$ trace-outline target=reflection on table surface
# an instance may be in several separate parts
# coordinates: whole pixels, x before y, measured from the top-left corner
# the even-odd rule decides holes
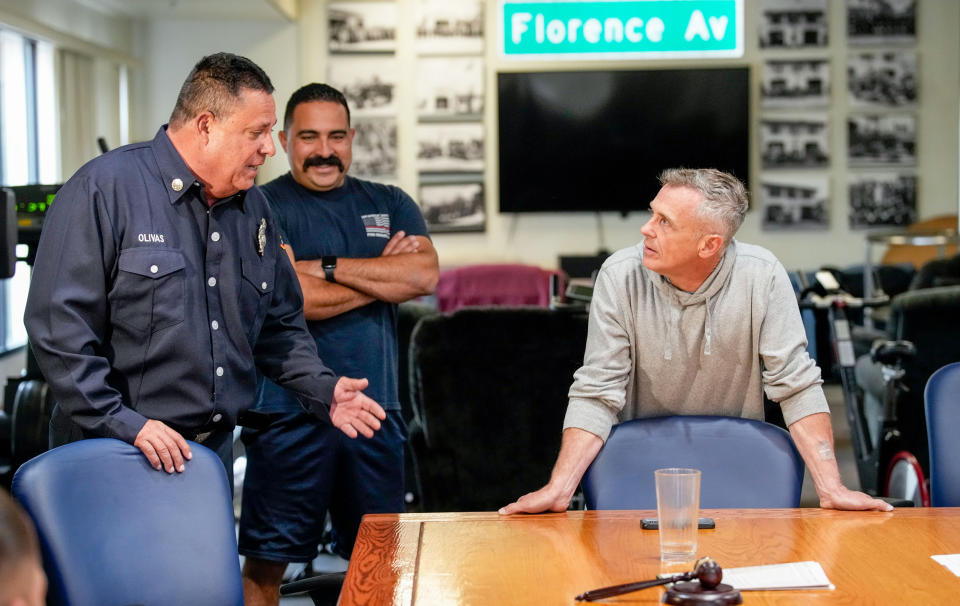
[[[388,514],[369,515],[364,518],[340,601],[341,606],[365,604],[427,605],[458,604],[572,604],[574,596],[588,589],[652,578],[662,572],[677,572],[660,565],[657,531],[641,530],[640,519],[657,515],[650,511],[581,511],[527,516],[500,516],[495,513]],[[820,562],[836,590],[746,592],[744,604],[956,604],[960,580],[929,556],[960,552],[960,508],[917,508],[891,512],[843,512],[814,509],[755,510],[702,510],[701,515],[715,518],[716,530],[700,530],[698,555],[709,555],[726,568],[811,560]],[[663,590],[655,588],[607,599],[604,603],[659,603]]]

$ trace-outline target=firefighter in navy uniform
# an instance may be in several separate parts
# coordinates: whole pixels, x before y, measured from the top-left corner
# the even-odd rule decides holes
[[[172,473],[184,471],[191,452],[185,438],[202,442],[219,453],[227,470],[232,468],[232,430],[240,413],[254,405],[258,371],[297,394],[306,408],[350,437],[373,435],[386,415],[379,404],[362,393],[368,381],[337,376],[321,362],[302,315],[302,296],[294,270],[283,250],[269,206],[254,182],[258,168],[275,150],[271,132],[276,120],[272,85],[266,74],[249,59],[221,52],[201,59],[185,80],[168,125],[161,127],[152,141],[129,145],[109,152],[87,163],[61,188],[43,227],[24,320],[37,361],[57,400],[51,423],[52,444],[90,437],[114,437],[139,447],[154,468]]]

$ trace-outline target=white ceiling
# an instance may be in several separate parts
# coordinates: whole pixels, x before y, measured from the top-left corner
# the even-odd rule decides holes
[[[200,18],[261,19],[280,20],[286,18],[271,0],[74,0],[79,4],[106,14],[146,19],[159,18],[181,19]]]

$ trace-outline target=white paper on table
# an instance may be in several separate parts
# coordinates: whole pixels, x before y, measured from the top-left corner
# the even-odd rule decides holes
[[[722,582],[730,585],[739,590],[782,590],[805,589],[834,589],[834,585],[830,582],[820,564],[814,561],[806,561],[790,563],[723,569]]]
[[[935,561],[944,566],[954,574],[960,577],[960,554],[950,554],[946,555],[933,555],[931,556]]]

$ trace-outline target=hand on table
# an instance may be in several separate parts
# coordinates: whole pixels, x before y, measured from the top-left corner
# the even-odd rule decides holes
[[[352,439],[361,434],[369,439],[381,426],[380,421],[386,419],[386,414],[380,405],[375,401],[361,392],[369,383],[367,379],[354,379],[346,377],[341,377],[336,384],[330,410],[330,416],[332,424]]]
[[[560,494],[548,484],[539,490],[523,495],[515,502],[501,508],[498,513],[502,515],[507,515],[517,513],[539,513],[547,511],[554,512],[561,512],[566,510],[569,506],[570,498]]]
[[[862,492],[850,490],[844,487],[840,487],[839,489],[829,494],[820,495],[820,507],[826,509],[849,510],[861,510],[892,511],[894,506],[880,499],[874,498]]]
[[[146,422],[137,435],[133,445],[142,451],[152,466],[157,470],[161,470],[161,467],[169,473],[185,471],[184,459],[189,460],[193,457],[190,448],[186,441],[179,433],[160,421],[151,419]]]

